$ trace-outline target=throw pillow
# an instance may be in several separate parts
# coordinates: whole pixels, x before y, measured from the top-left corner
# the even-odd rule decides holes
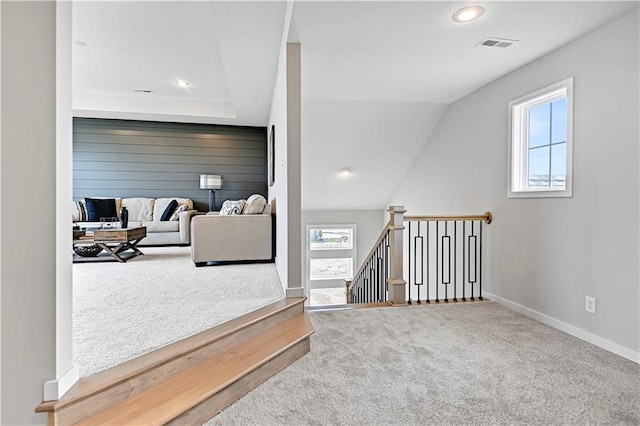
[[[266,199],[262,195],[258,194],[252,194],[247,200],[244,206],[242,214],[260,214],[263,212],[266,205]]]
[[[237,215],[241,214],[244,206],[245,200],[226,200],[223,204],[220,211],[220,215]]]
[[[85,222],[88,220],[86,207],[83,201],[75,201],[73,202],[73,206],[72,217],[74,222]]]
[[[178,206],[178,202],[174,199],[169,203],[162,214],[160,221],[169,221],[173,213]]]
[[[175,210],[169,220],[172,221],[177,221],[179,218],[179,213],[189,210],[189,206],[186,204],[180,204]]]
[[[102,218],[110,219],[113,218],[117,218],[116,204],[115,199],[105,199],[85,198],[85,202],[87,213],[87,217],[88,221],[93,222],[100,222]]]

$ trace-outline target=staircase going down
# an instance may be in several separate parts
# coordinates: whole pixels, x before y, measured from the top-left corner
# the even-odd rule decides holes
[[[80,380],[60,400],[43,402],[36,411],[49,413],[49,425],[126,425],[200,424],[218,413],[311,350],[309,339],[314,329],[304,309],[304,298],[289,298],[277,302],[218,326],[120,365]]]

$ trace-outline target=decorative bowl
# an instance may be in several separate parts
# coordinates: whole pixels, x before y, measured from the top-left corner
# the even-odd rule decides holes
[[[74,252],[78,255],[82,257],[95,257],[104,249],[94,244],[91,245],[77,245],[73,247]]]

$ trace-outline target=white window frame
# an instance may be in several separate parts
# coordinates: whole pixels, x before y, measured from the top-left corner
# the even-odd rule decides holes
[[[306,225],[305,242],[305,247],[306,255],[304,267],[305,267],[305,276],[307,292],[307,297],[310,297],[309,292],[311,288],[335,288],[344,286],[344,278],[324,279],[311,279],[311,273],[310,260],[313,258],[348,258],[352,259],[352,273],[358,267],[357,262],[357,224],[328,224],[310,224]],[[310,250],[310,239],[309,237],[311,229],[352,229],[352,249],[337,249],[315,250]],[[347,279],[353,278],[349,276]]]
[[[345,226],[344,228],[340,228],[334,225],[325,226],[314,228],[313,226],[309,226],[307,232],[307,237],[309,240],[309,250],[312,251],[325,250],[338,251],[343,250],[352,251],[354,248],[354,242],[353,240],[355,228],[352,227],[352,225]],[[344,229],[349,231],[349,247],[320,247],[312,248],[310,238],[310,231],[314,229],[325,230],[340,230]]]
[[[508,180],[508,198],[550,197],[572,197],[573,122],[573,76],[566,79],[509,102],[509,160],[508,169],[509,173]],[[565,187],[528,187],[528,181],[528,112],[531,108],[563,98],[567,97],[567,113],[566,168]]]

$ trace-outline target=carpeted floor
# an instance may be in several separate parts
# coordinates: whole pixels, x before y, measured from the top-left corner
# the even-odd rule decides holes
[[[550,425],[621,424],[636,425],[640,424],[640,369],[639,365],[521,315],[492,302],[369,309],[309,313],[317,332],[312,337],[311,352],[209,421],[205,425],[382,425],[541,424]]]
[[[143,255],[122,264],[116,262],[73,264],[73,328],[74,363],[79,366],[81,378],[92,374],[254,310],[285,297],[273,263],[220,265],[196,268],[191,260],[189,247],[142,247]]]

